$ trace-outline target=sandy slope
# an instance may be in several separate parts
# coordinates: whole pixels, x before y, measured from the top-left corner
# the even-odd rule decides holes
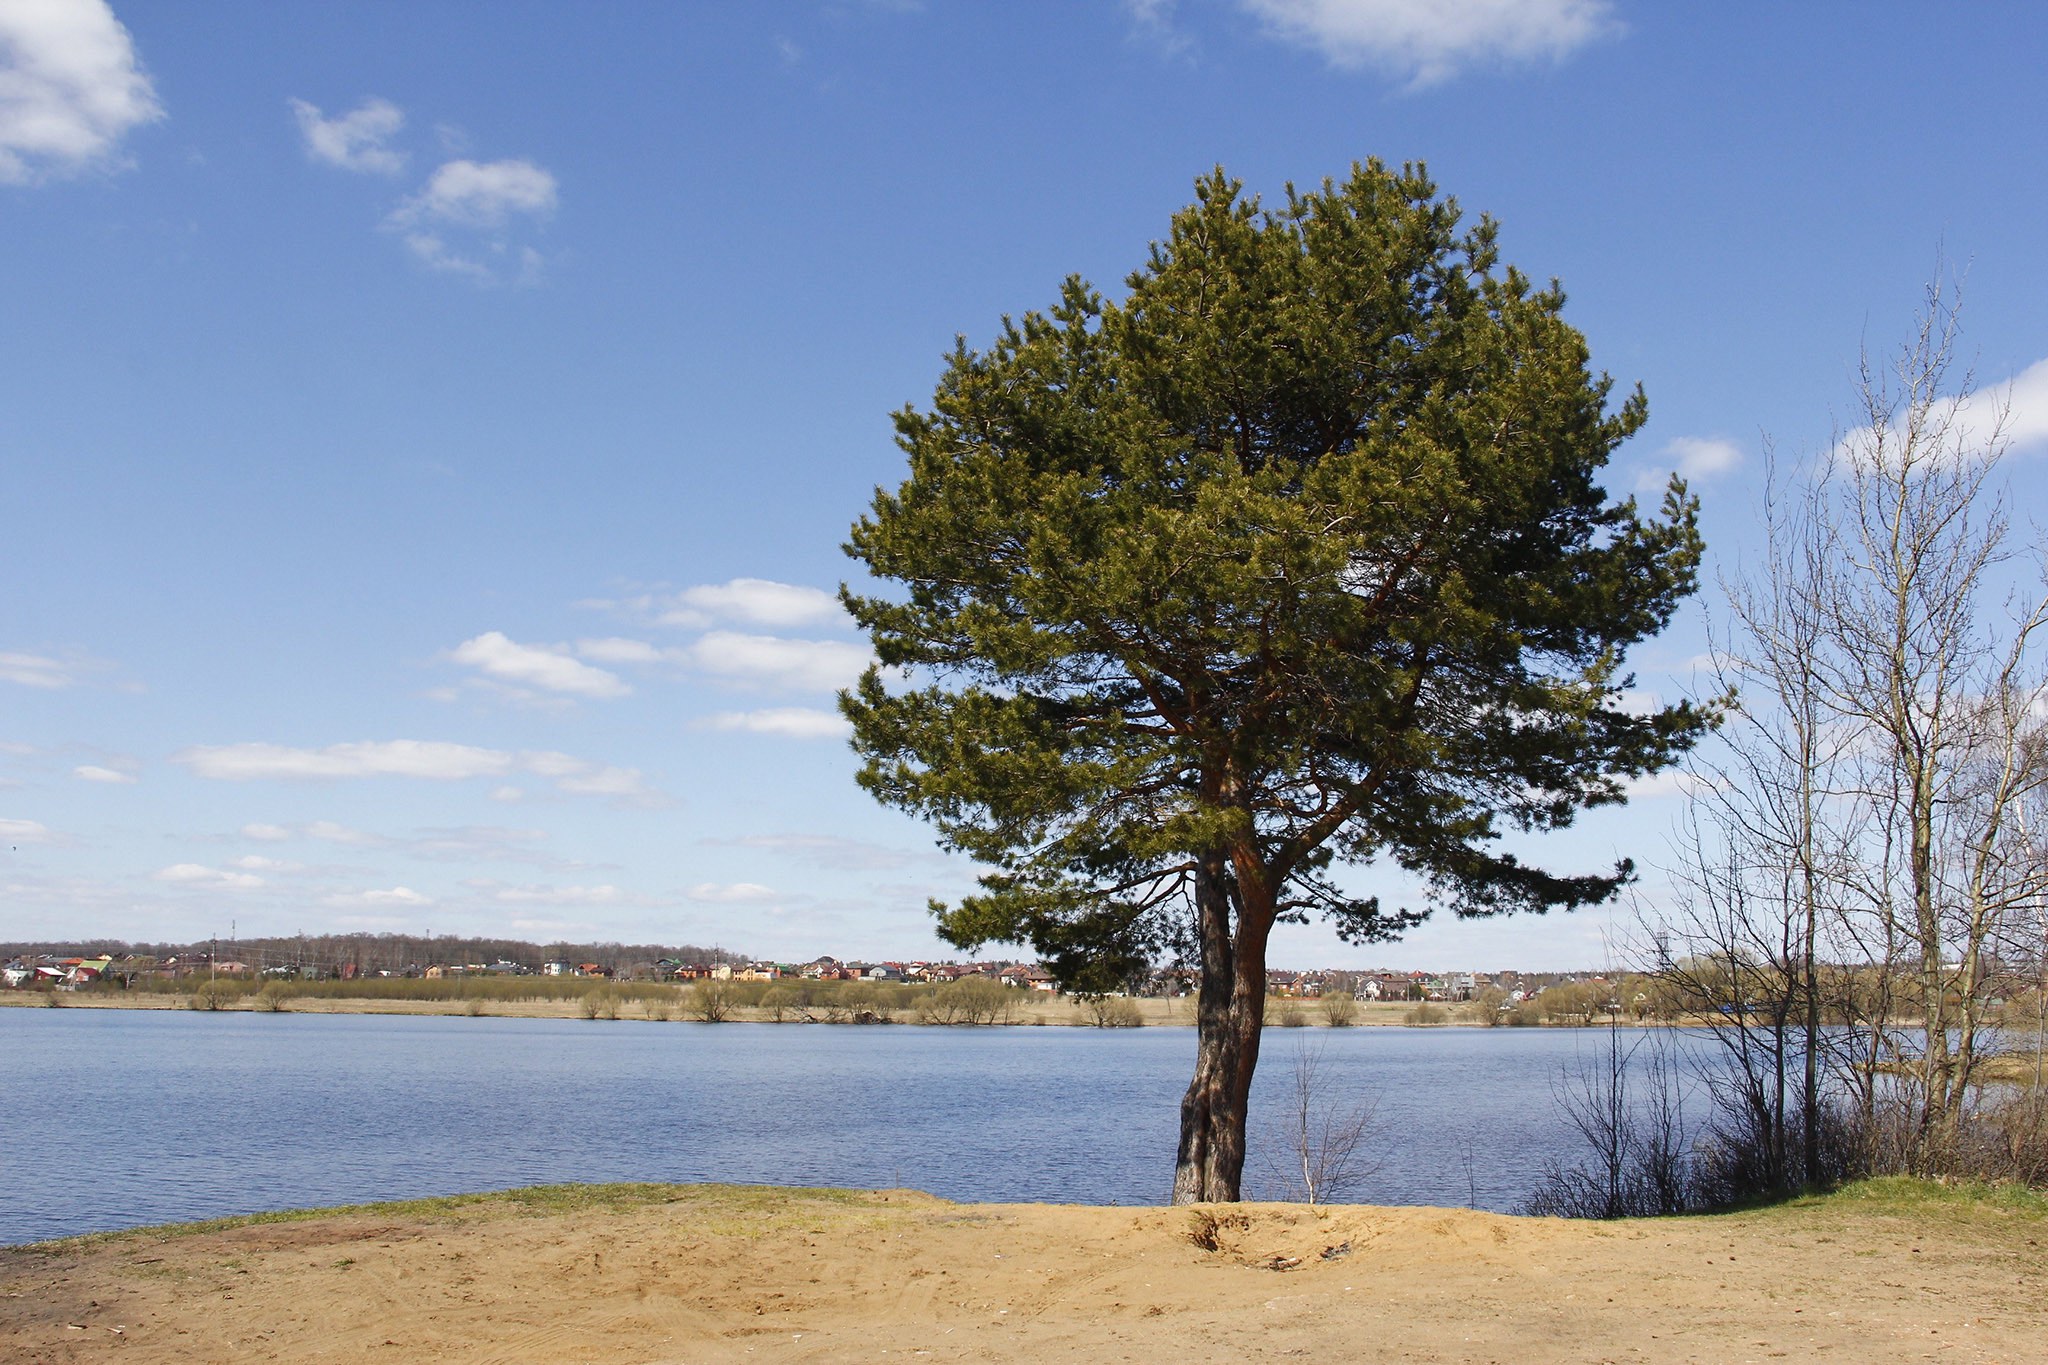
[[[1566,1223],[1445,1210],[1254,1205],[1203,1210],[953,1205],[918,1194],[602,1186],[427,1206],[395,1205],[287,1221],[93,1239],[0,1251],[0,1359],[12,1361],[654,1361],[1387,1359],[1441,1361],[2044,1360],[2048,1348],[2048,1218],[1977,1198],[1847,1196],[1753,1214],[1621,1224]]]

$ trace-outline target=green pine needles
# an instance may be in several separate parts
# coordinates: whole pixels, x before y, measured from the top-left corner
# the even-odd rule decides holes
[[[1491,221],[1468,227],[1420,168],[1369,164],[1269,211],[1216,170],[1114,304],[1071,277],[1051,310],[1008,321],[989,350],[955,349],[929,408],[896,414],[911,477],[854,526],[848,551],[900,594],[845,597],[882,661],[842,702],[873,795],[932,821],[945,843],[990,867],[979,894],[933,910],[950,942],[1028,941],[1069,987],[1112,990],[1165,949],[1200,960],[1204,1068],[1185,1106],[1179,1197],[1235,1198],[1271,924],[1321,913],[1351,940],[1391,939],[1429,911],[1357,894],[1331,876],[1333,866],[1391,859],[1458,915],[1580,907],[1612,895],[1629,871],[1554,875],[1499,851],[1502,833],[1564,827],[1581,808],[1621,800],[1623,781],[1671,763],[1712,720],[1687,703],[1647,713],[1621,707],[1623,651],[1660,628],[1693,585],[1701,550],[1694,502],[1674,480],[1655,518],[1605,496],[1596,476],[1647,411],[1639,390],[1615,404],[1579,333],[1560,319],[1564,296],[1499,265]]]

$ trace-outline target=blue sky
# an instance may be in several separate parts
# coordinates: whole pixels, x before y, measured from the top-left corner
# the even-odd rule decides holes
[[[418,930],[717,943],[779,956],[940,954],[922,904],[970,884],[921,827],[861,795],[830,702],[866,656],[829,596],[853,568],[838,547],[875,487],[903,476],[887,414],[928,397],[955,334],[985,342],[1003,314],[1046,304],[1069,271],[1112,291],[1215,163],[1264,193],[1343,172],[1355,158],[1420,159],[1467,210],[1499,218],[1505,259],[1564,285],[1599,366],[1648,390],[1652,420],[1612,469],[1621,494],[1676,466],[1693,473],[1718,564],[1745,550],[1767,433],[1787,456],[1822,450],[1850,411],[1856,354],[1900,341],[1940,256],[1965,280],[1964,350],[1987,387],[2013,382],[2018,510],[2039,519],[2036,458],[2048,445],[2048,254],[2043,248],[2048,12],[2031,5],[1671,5],[1593,0],[1052,0],[1036,5],[881,2],[328,5],[0,0],[0,908],[0,937]],[[1426,927],[1398,946],[1347,949],[1321,929],[1285,931],[1274,957],[1305,964],[1565,967],[1599,961],[1609,914]],[[1661,859],[1677,798],[1655,790],[1542,846],[1564,867]],[[1635,659],[1644,689],[1675,696],[1704,640],[1695,615]],[[1398,898],[1398,873],[1366,869],[1356,884]]]

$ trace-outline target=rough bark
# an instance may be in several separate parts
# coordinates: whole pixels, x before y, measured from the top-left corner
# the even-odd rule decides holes
[[[1240,1198],[1250,1088],[1259,1053],[1265,996],[1264,933],[1261,925],[1240,916],[1234,934],[1232,897],[1221,857],[1205,859],[1195,878],[1200,955],[1197,1021],[1198,1051],[1195,1072],[1181,1105],[1181,1127],[1172,1203],[1234,1202]]]

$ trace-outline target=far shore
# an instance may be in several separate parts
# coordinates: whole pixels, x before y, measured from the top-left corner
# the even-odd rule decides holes
[[[220,1004],[219,1012],[256,1012],[566,1019],[590,1019],[577,999],[412,1000],[292,995],[270,1012],[252,996]],[[1481,1027],[1457,1004],[1430,1002],[1425,1019],[1415,1018],[1419,1002],[1360,1002],[1344,1027]],[[1019,1001],[1013,1017],[959,1027],[1098,1027],[1095,1016],[1079,998],[1041,995]],[[83,991],[56,996],[60,1007],[87,1009],[183,1010],[191,1008],[189,995],[151,991]],[[1196,1018],[1192,998],[1126,998],[1137,1010],[1137,1022],[1114,1027],[1193,1027]],[[855,1020],[834,1017],[823,1010],[784,1009],[778,1013],[758,1007],[734,1006],[723,1022],[859,1026]],[[1336,1028],[1318,1001],[1288,1000],[1268,1007],[1268,1027]],[[680,993],[664,1019],[637,1001],[619,1001],[615,1015],[617,1022],[699,1022],[682,1006]],[[0,1007],[51,1007],[48,992],[0,991]],[[871,1023],[893,1025],[917,1022],[901,1012]],[[1529,1028],[1585,1027],[1552,1021]],[[1604,1016],[1594,1026],[1606,1026]]]
[[[94,1235],[0,1251],[0,1359],[48,1361],[498,1361],[513,1365],[669,1361],[1390,1359],[1417,1363],[1797,1360],[2033,1362],[2048,1336],[2048,1206],[2037,1195],[1887,1179],[1776,1207],[1704,1217],[1581,1223],[1436,1208],[1262,1204],[1132,1208],[954,1204],[914,1192],[663,1185],[563,1186]]]
[[[568,1019],[585,1019],[582,1002],[572,999],[486,1000],[479,1007],[467,1000],[403,1000],[298,996],[285,1001],[280,1012],[315,1014],[371,1014]],[[1096,1026],[1093,1016],[1071,998],[1045,996],[1019,1003],[1015,1017],[986,1027]],[[187,996],[173,993],[83,991],[58,997],[63,1008],[182,1010],[190,1008]],[[1192,1027],[1195,1019],[1191,999],[1132,998],[1145,1027]],[[820,1011],[784,1010],[780,1019],[762,1008],[737,1006],[724,1021],[792,1024],[836,1022]],[[1360,1002],[1353,1026],[1401,1026],[1414,1003]],[[618,1022],[697,1022],[678,1005],[667,1020],[660,1020],[637,1002],[620,1002],[616,1011]],[[0,1006],[48,1007],[46,993],[0,991]],[[1327,1021],[1314,1001],[1303,1001],[1304,1027],[1328,1027]],[[223,1004],[222,1012],[256,1012],[260,1008],[250,998]],[[1435,1005],[1446,1023],[1458,1023],[1454,1006]],[[912,1021],[893,1016],[885,1022],[891,1025]]]
[[[218,1003],[213,1012],[483,1017],[645,1023],[703,1023],[687,1009],[686,987],[671,987],[664,1008],[650,1009],[642,998],[614,1001],[605,1013],[591,1015],[580,998],[403,999],[310,995],[289,995],[272,1007],[254,993]],[[1625,1028],[1702,1028],[1718,1022],[1703,1016],[1668,1020],[1597,1017],[1589,1021],[1549,1019],[1539,1023],[1482,1025],[1460,1003],[1360,1001],[1340,1025],[1314,999],[1268,1001],[1267,1028],[1451,1028],[1509,1033],[1528,1030],[1606,1028],[1612,1021]],[[185,1011],[193,1008],[191,995],[173,992],[94,990],[54,994],[46,991],[0,990],[0,1007]],[[1021,998],[1011,1017],[982,1021],[956,1021],[949,1027],[1103,1027],[1083,998],[1038,994]],[[893,1026],[920,1023],[911,1011],[897,1010],[881,1018],[856,1019],[839,1010],[734,1006],[717,1022],[836,1026]],[[1107,1027],[1193,1028],[1196,1020],[1193,998],[1121,997],[1135,1016]],[[2014,1083],[2033,1082],[2037,1075],[2032,1052],[1983,1057],[1981,1079]]]

